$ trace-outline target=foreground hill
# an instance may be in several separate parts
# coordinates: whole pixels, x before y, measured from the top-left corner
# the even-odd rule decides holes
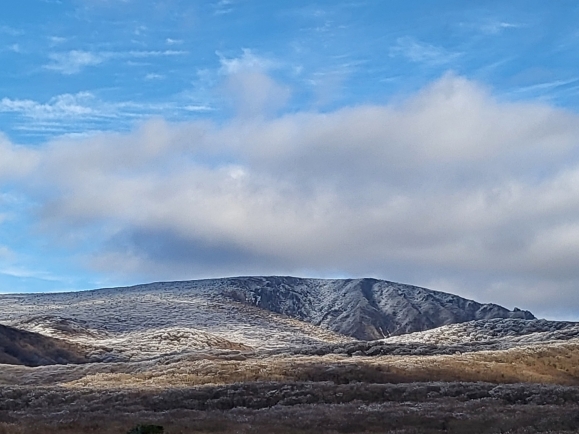
[[[88,362],[84,352],[80,347],[65,341],[22,330],[0,325],[0,363],[5,364],[35,366],[57,364],[80,363]]]

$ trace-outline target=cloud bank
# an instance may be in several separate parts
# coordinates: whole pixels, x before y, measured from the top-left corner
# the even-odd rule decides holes
[[[359,105],[324,113],[305,111],[267,117],[258,112],[270,110],[273,102],[287,100],[287,90],[264,74],[235,67],[225,86],[239,113],[227,122],[194,121],[176,124],[153,118],[129,134],[102,133],[85,139],[59,139],[30,150],[0,139],[0,181],[15,186],[38,204],[35,220],[46,235],[73,245],[93,246],[84,259],[93,269],[143,280],[277,273],[326,276],[374,276],[448,290],[484,301],[494,301],[558,315],[579,311],[579,267],[579,115],[542,104],[502,102],[477,83],[449,73],[409,98],[386,105]]]

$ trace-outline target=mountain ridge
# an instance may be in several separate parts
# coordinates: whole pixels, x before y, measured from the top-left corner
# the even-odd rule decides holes
[[[226,294],[234,300],[299,319],[357,339],[366,340],[380,339],[389,336],[422,331],[455,323],[494,318],[507,318],[536,319],[531,312],[518,309],[511,311],[497,304],[491,303],[480,303],[452,294],[411,285],[371,278],[347,279],[318,279],[298,278],[290,276],[249,276],[224,279],[230,284]]]
[[[351,279],[316,279],[285,276],[244,276],[226,278],[171,282],[160,282],[117,288],[104,288],[81,292],[0,295],[0,323],[94,348],[88,356],[93,360],[142,360],[168,353],[215,348],[279,349],[347,342],[358,340],[371,341],[457,323],[498,318],[533,319],[533,315],[528,311],[510,310],[495,304],[483,304],[451,294],[419,287],[371,278]]]

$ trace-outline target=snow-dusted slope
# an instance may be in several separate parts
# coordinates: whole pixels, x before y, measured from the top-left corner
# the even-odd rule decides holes
[[[572,322],[540,320],[502,319],[491,319],[444,326],[431,330],[387,338],[381,342],[396,344],[407,344],[414,343],[421,344],[448,345],[479,343],[499,343],[503,349],[527,344],[542,343],[557,341],[564,341],[579,338],[579,323]]]
[[[223,294],[230,287],[226,279],[200,281],[159,283],[123,288],[113,288],[71,293],[0,295],[0,323],[99,348],[93,355],[100,357],[108,355],[110,360],[127,359],[135,360],[184,350],[214,348],[228,349],[259,348],[275,348],[308,344],[348,341],[349,338],[305,322],[234,301]]]
[[[140,359],[184,350],[213,348],[226,349],[269,348],[347,342],[353,338],[370,339],[434,328],[438,326],[477,319],[500,318],[533,318],[529,312],[511,311],[493,304],[481,304],[452,295],[417,287],[370,279],[343,280],[303,279],[288,277],[241,277],[181,282],[170,282],[72,293],[0,295],[0,323],[95,347],[93,356],[115,359]]]
[[[220,281],[223,295],[235,300],[299,319],[345,335],[365,340],[379,339],[388,336],[427,330],[444,325],[474,320],[497,318],[510,318],[533,319],[531,312],[516,309],[511,311],[495,304],[482,304],[453,295],[414,286],[373,279],[344,279],[338,280],[304,279],[289,277],[253,277],[226,279]]]

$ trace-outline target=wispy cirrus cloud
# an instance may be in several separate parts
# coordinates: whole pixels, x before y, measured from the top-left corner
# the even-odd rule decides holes
[[[167,38],[165,42],[166,42],[167,45],[179,45],[183,44],[184,41],[180,39],[177,39]]]
[[[174,116],[178,118],[195,113],[207,112],[213,109],[208,105],[200,103],[195,104],[190,100],[176,100],[158,103],[127,101],[104,101],[93,93],[84,91],[74,94],[66,94],[58,95],[44,102],[27,99],[16,99],[4,98],[0,100],[0,113],[12,113],[21,119],[15,123],[14,129],[33,135],[44,136],[74,134],[78,133],[85,135],[93,131],[107,128],[110,124],[124,124],[125,128],[129,128],[134,122],[150,117],[162,115],[168,117]]]
[[[495,35],[499,35],[508,30],[521,29],[528,26],[523,23],[510,21],[506,19],[502,19],[492,16],[486,16],[470,21],[466,21],[458,23],[458,27],[491,36]]]
[[[119,52],[110,52],[104,51],[100,52],[96,52],[77,50],[72,50],[67,52],[51,53],[49,55],[50,62],[44,65],[44,68],[50,70],[66,75],[76,74],[85,68],[91,66],[96,66],[112,59],[121,59],[142,58],[186,55],[187,51],[171,50],[154,50],[150,51],[142,50],[135,50]]]
[[[408,36],[397,38],[396,43],[390,49],[390,57],[396,57],[401,56],[413,62],[430,64],[433,65],[440,65],[447,64],[454,60],[462,54],[449,51],[439,46],[434,45],[422,42]]]
[[[161,80],[165,78],[165,75],[154,73],[149,73],[145,75],[145,80]]]
[[[234,9],[234,4],[237,3],[233,0],[219,0],[219,1],[213,4],[214,12],[215,15],[222,15],[231,13]]]
[[[50,36],[48,39],[52,47],[66,42],[68,40],[66,37],[58,36]]]
[[[515,29],[523,26],[520,24],[503,21],[497,20],[495,21],[490,21],[480,25],[479,28],[481,31],[487,34],[496,35],[507,29]]]
[[[514,90],[513,93],[532,93],[544,91],[548,91],[551,92],[555,89],[568,89],[570,85],[575,85],[579,84],[579,78],[572,78],[572,79],[548,81],[520,87]]]
[[[50,62],[44,66],[45,69],[52,70],[66,75],[70,75],[78,73],[87,66],[94,66],[102,63],[108,58],[100,53],[96,53],[78,50],[73,50],[65,53],[53,53],[49,54]]]
[[[65,94],[57,96],[44,103],[40,103],[33,100],[24,100],[4,98],[0,101],[0,112],[9,112],[21,114],[26,117],[37,120],[56,119],[71,117],[75,118],[99,115],[100,111],[95,106],[96,98],[91,92],[82,92],[75,94]]]
[[[21,266],[13,265],[7,265],[0,268],[0,274],[6,276],[27,279],[36,279],[46,281],[57,282],[61,282],[62,278],[55,275],[49,272],[38,270],[32,270]]]
[[[0,33],[12,36],[19,36],[24,34],[24,31],[13,27],[4,25],[0,25]]]

